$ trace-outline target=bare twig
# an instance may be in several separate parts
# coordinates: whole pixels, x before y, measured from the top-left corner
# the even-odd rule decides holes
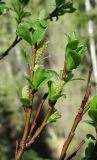
[[[19,38],[19,40],[17,35],[15,39],[13,42],[6,51],[0,54],[0,60],[1,60],[8,55],[10,50],[22,40],[22,38]]]
[[[32,124],[31,127],[28,137],[28,141],[30,139],[34,129],[37,123],[37,121],[41,112],[41,111],[43,107],[43,105],[48,95],[49,94],[45,93],[39,105],[37,110]]]
[[[90,69],[88,77],[87,85],[84,98],[83,99],[81,105],[77,114],[75,118],[70,132],[67,139],[64,144],[62,150],[60,158],[60,160],[64,160],[65,156],[66,158],[66,153],[70,144],[72,140],[75,135],[75,131],[78,125],[82,118],[84,110],[86,106],[86,104],[90,95],[91,85],[91,79],[90,81],[91,77],[91,74],[92,70]]]
[[[49,100],[48,108],[47,112],[43,121],[41,125],[36,131],[32,138],[31,139],[27,144],[26,142],[26,147],[28,147],[33,143],[43,130],[45,127],[46,127],[48,118],[50,117],[53,111],[55,103],[53,103],[50,101]]]
[[[19,144],[17,139],[16,141],[16,146],[15,157],[17,155],[18,151]]]
[[[78,152],[84,144],[85,142],[85,140],[82,140],[81,142],[75,150],[68,156],[66,160],[70,160],[76,156]]]

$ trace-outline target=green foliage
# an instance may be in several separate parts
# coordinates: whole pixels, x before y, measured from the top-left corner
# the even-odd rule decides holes
[[[32,45],[31,35],[30,34],[28,26],[25,24],[20,24],[18,28],[17,35],[19,36],[26,41],[31,45]]]
[[[21,4],[19,0],[13,0],[15,1],[11,0],[12,1],[12,5],[14,10],[18,16],[20,15],[21,11]]]
[[[96,140],[94,136],[90,134],[89,134],[86,136],[88,141],[87,140],[88,144],[88,145],[85,150],[85,159],[89,160],[94,159],[95,155],[95,150],[96,152],[95,147],[95,142]]]
[[[79,46],[79,41],[76,37],[75,33],[74,33],[70,36],[68,36],[68,42],[66,48],[66,67],[67,71],[73,71],[71,70],[75,69],[80,65],[82,57],[85,51],[85,47],[83,46]]]
[[[46,29],[47,29],[47,25],[46,21],[42,20],[40,20],[38,21],[33,23],[29,21],[24,22],[26,23],[22,23],[18,26],[17,35],[19,36],[30,44],[31,46],[34,45],[40,41],[38,40],[41,40],[44,34]],[[30,32],[31,27],[32,28],[33,29],[31,34]]]
[[[1,6],[0,4],[0,15],[5,14],[9,11],[9,9],[6,5],[2,4]]]
[[[34,75],[32,85],[34,89],[37,89],[45,84],[49,81],[50,81],[51,77],[52,79],[52,74],[47,72],[43,67],[38,67],[35,72]]]
[[[20,24],[24,18],[28,17],[32,14],[29,12],[25,12],[24,9],[23,5],[26,5],[28,3],[26,1],[14,0],[15,1],[11,0],[12,2],[12,6],[13,8],[12,9],[16,14],[17,15],[16,18],[17,23]],[[28,0],[28,2],[29,2],[29,1]]]
[[[25,63],[31,65],[31,58],[29,54],[27,54],[26,50],[23,48],[21,51],[21,55]]]
[[[56,2],[56,6],[58,6],[66,2],[64,1],[66,0],[55,0]]]
[[[32,39],[32,44],[35,45],[42,37],[45,31],[45,29],[43,28],[39,28],[36,30],[35,31],[33,34]]]
[[[47,122],[48,123],[58,122],[56,121],[62,117],[60,116],[62,116],[60,112],[59,112],[55,109],[52,114],[49,118]]]
[[[94,143],[93,142],[89,142],[88,146],[85,151],[85,156],[90,160],[93,158],[94,150]]]
[[[61,16],[65,14],[66,13],[72,13],[76,10],[73,6],[73,1],[71,0],[67,2],[66,2],[63,0],[56,0],[56,7],[54,11],[50,16],[52,17],[50,18],[56,17],[58,21],[59,16]]]
[[[88,114],[91,119],[92,120],[88,120],[85,122],[91,125],[96,128],[97,126],[97,95],[95,96],[94,96],[90,103],[90,108],[88,112]]]
[[[28,4],[30,0],[19,0],[19,3],[20,1],[23,5],[24,6]]]

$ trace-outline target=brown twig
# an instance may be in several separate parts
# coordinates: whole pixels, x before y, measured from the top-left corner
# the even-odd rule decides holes
[[[43,97],[44,98],[42,98],[37,110],[32,124],[31,127],[28,137],[28,141],[30,139],[34,129],[37,123],[37,121],[41,112],[41,111],[43,107],[43,105],[48,95],[48,93],[45,93]]]
[[[26,118],[25,122],[25,126],[22,138],[20,144],[20,150],[19,148],[18,152],[16,156],[16,160],[21,160],[21,158],[24,152],[26,146],[26,142],[29,130],[30,125],[30,121],[32,112],[32,108],[33,102],[35,91],[31,91],[33,90],[30,88],[29,89],[29,94],[30,106],[29,106],[25,108],[24,107],[25,114],[25,118]],[[34,73],[35,59],[36,54],[36,50],[34,47],[32,50],[32,65],[30,69],[28,65],[29,75],[29,77],[31,81],[32,81]]]
[[[84,144],[85,142],[85,140],[82,140],[81,142],[75,150],[68,156],[66,160],[70,160],[76,156],[78,152]]]
[[[64,144],[62,150],[60,158],[60,160],[64,160],[65,156],[66,158],[66,153],[69,146],[75,134],[75,131],[78,125],[82,118],[83,113],[86,106],[86,104],[90,95],[91,85],[91,74],[92,70],[90,69],[88,77],[87,85],[84,98],[83,99],[81,105],[77,114],[75,118],[70,132],[67,139]]]
[[[22,40],[22,38],[19,38],[19,40],[17,35],[15,39],[13,42],[6,51],[0,54],[0,60],[1,60],[8,55],[10,50]]]
[[[17,139],[16,141],[16,146],[15,157],[17,155],[18,151],[19,144]]]
[[[45,127],[46,127],[48,118],[50,117],[53,111],[55,103],[52,103],[50,100],[48,104],[48,109],[44,119],[41,125],[36,131],[32,138],[31,139],[27,144],[26,142],[26,147],[28,147],[33,143],[43,130]]]

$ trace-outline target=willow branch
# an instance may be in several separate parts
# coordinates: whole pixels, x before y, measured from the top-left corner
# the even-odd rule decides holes
[[[88,100],[90,95],[91,85],[91,74],[92,70],[90,69],[88,77],[87,85],[84,98],[83,99],[81,105],[77,114],[75,118],[70,132],[67,138],[67,139],[64,144],[62,150],[60,158],[60,160],[64,160],[65,156],[66,158],[66,153],[71,142],[75,135],[75,133],[76,129],[82,118],[84,110],[86,106],[86,104]]]
[[[85,142],[85,140],[82,140],[81,142],[75,150],[68,156],[66,160],[70,160],[76,156],[78,152],[84,144]]]
[[[25,112],[25,117],[26,119],[25,126],[22,138],[20,144],[20,148],[16,156],[16,160],[21,160],[21,158],[24,152],[26,146],[26,142],[29,130],[30,125],[30,121],[32,112],[32,108],[33,102],[35,91],[31,91],[33,90],[29,87],[29,95],[30,105],[31,106],[24,108]],[[30,68],[29,67],[28,65],[29,73],[29,77],[31,81],[32,81],[34,73],[35,59],[36,53],[36,49],[34,48],[32,48],[32,64]]]
[[[50,101],[49,100],[47,112],[41,125],[36,131],[35,133],[31,139],[27,144],[26,142],[26,147],[28,147],[33,143],[43,130],[46,126],[47,124],[47,122],[53,111],[55,103],[53,103]]]
[[[0,54],[0,60],[1,60],[8,55],[10,50],[19,43],[22,39],[23,38],[19,38],[19,40],[17,35],[15,39],[13,42],[6,51]]]
[[[41,111],[43,107],[43,105],[48,95],[48,93],[45,93],[43,97],[44,98],[42,98],[37,110],[32,124],[31,127],[28,137],[28,141],[30,139],[35,127],[37,123],[37,121],[41,112]]]

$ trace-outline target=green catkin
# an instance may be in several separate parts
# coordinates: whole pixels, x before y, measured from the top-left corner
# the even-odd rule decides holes
[[[59,80],[55,82],[53,86],[53,90],[55,90],[55,95],[57,95],[61,92],[64,85],[64,81],[63,80]]]
[[[29,99],[29,87],[26,85],[25,85],[22,90],[22,98],[27,99]]]
[[[44,55],[45,50],[47,47],[47,42],[45,42],[37,51],[36,53],[35,64],[39,64],[39,63],[42,59]]]

